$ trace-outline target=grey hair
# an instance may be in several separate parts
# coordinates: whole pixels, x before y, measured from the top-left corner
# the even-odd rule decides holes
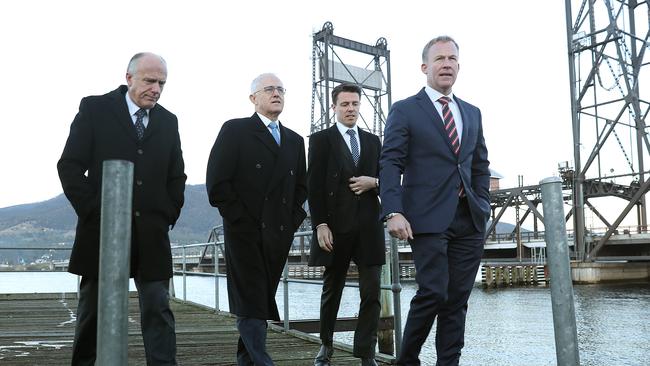
[[[278,79],[280,78],[275,75],[276,74],[270,73],[263,73],[258,76],[252,81],[251,86],[251,95],[258,91],[259,86],[262,80],[263,79],[267,77],[274,77]]]
[[[138,66],[138,61],[145,56],[153,56],[159,58],[161,62],[165,67],[166,68],[167,67],[166,62],[161,56],[148,52],[139,52],[141,53],[136,53],[130,60],[127,67],[127,73],[133,75],[137,72]]]
[[[437,43],[441,43],[452,42],[455,46],[458,51],[459,47],[456,41],[451,37],[446,35],[442,35],[434,38],[429,41],[425,46],[422,53],[422,62],[425,64],[428,58],[428,53],[430,49],[433,45]]]

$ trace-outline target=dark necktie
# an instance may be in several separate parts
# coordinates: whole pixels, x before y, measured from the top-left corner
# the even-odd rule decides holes
[[[139,109],[135,114],[137,118],[136,119],[135,126],[138,139],[138,140],[142,140],[143,137],[145,132],[145,127],[143,121],[144,117],[147,113],[145,109]]]
[[[277,144],[280,145],[280,138],[279,129],[277,123],[272,121],[268,126],[271,128],[271,132]]]
[[[454,153],[458,156],[460,149],[460,141],[453,115],[449,107],[449,104],[451,100],[449,97],[444,96],[438,99],[442,106],[442,112],[444,125],[447,136],[451,144]],[[464,196],[464,189],[461,182],[461,184],[458,195],[460,196]]]
[[[355,130],[351,129],[350,129],[346,132],[350,137],[350,144],[352,157],[355,165],[356,167],[358,164],[359,158],[360,156],[359,151],[359,147],[357,139]]]

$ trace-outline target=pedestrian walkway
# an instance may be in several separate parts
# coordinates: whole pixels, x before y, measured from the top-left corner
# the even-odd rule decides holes
[[[0,365],[69,365],[75,325],[74,319],[77,303],[76,294],[0,294]],[[176,320],[178,364],[183,366],[200,365],[236,365],[235,357],[238,335],[234,318],[229,313],[216,313],[211,309],[178,301],[171,301]],[[270,328],[267,342],[269,353],[277,366],[300,366],[311,365],[320,345],[316,343]],[[131,297],[129,303],[129,336],[128,343],[129,365],[146,365],[141,334],[137,298]],[[359,360],[344,350],[336,350],[333,360],[334,365],[359,365]]]

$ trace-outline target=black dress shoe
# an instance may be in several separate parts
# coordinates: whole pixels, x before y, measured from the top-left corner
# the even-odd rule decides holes
[[[361,366],[378,366],[374,358],[362,358],[361,361]]]
[[[314,361],[314,366],[330,366],[331,357],[332,357],[334,351],[332,346],[322,345]]]

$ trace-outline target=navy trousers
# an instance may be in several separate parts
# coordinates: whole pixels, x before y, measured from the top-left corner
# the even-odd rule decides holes
[[[410,304],[410,308],[404,331],[400,357],[397,365],[420,365],[419,355],[423,344],[428,336],[437,316],[436,341],[437,366],[458,365],[461,351],[464,345],[465,323],[468,299],[475,282],[475,278],[483,252],[484,240],[484,233],[477,231],[473,224],[466,199],[461,199],[450,227],[444,233],[415,235],[410,243],[415,266],[418,289]]]

